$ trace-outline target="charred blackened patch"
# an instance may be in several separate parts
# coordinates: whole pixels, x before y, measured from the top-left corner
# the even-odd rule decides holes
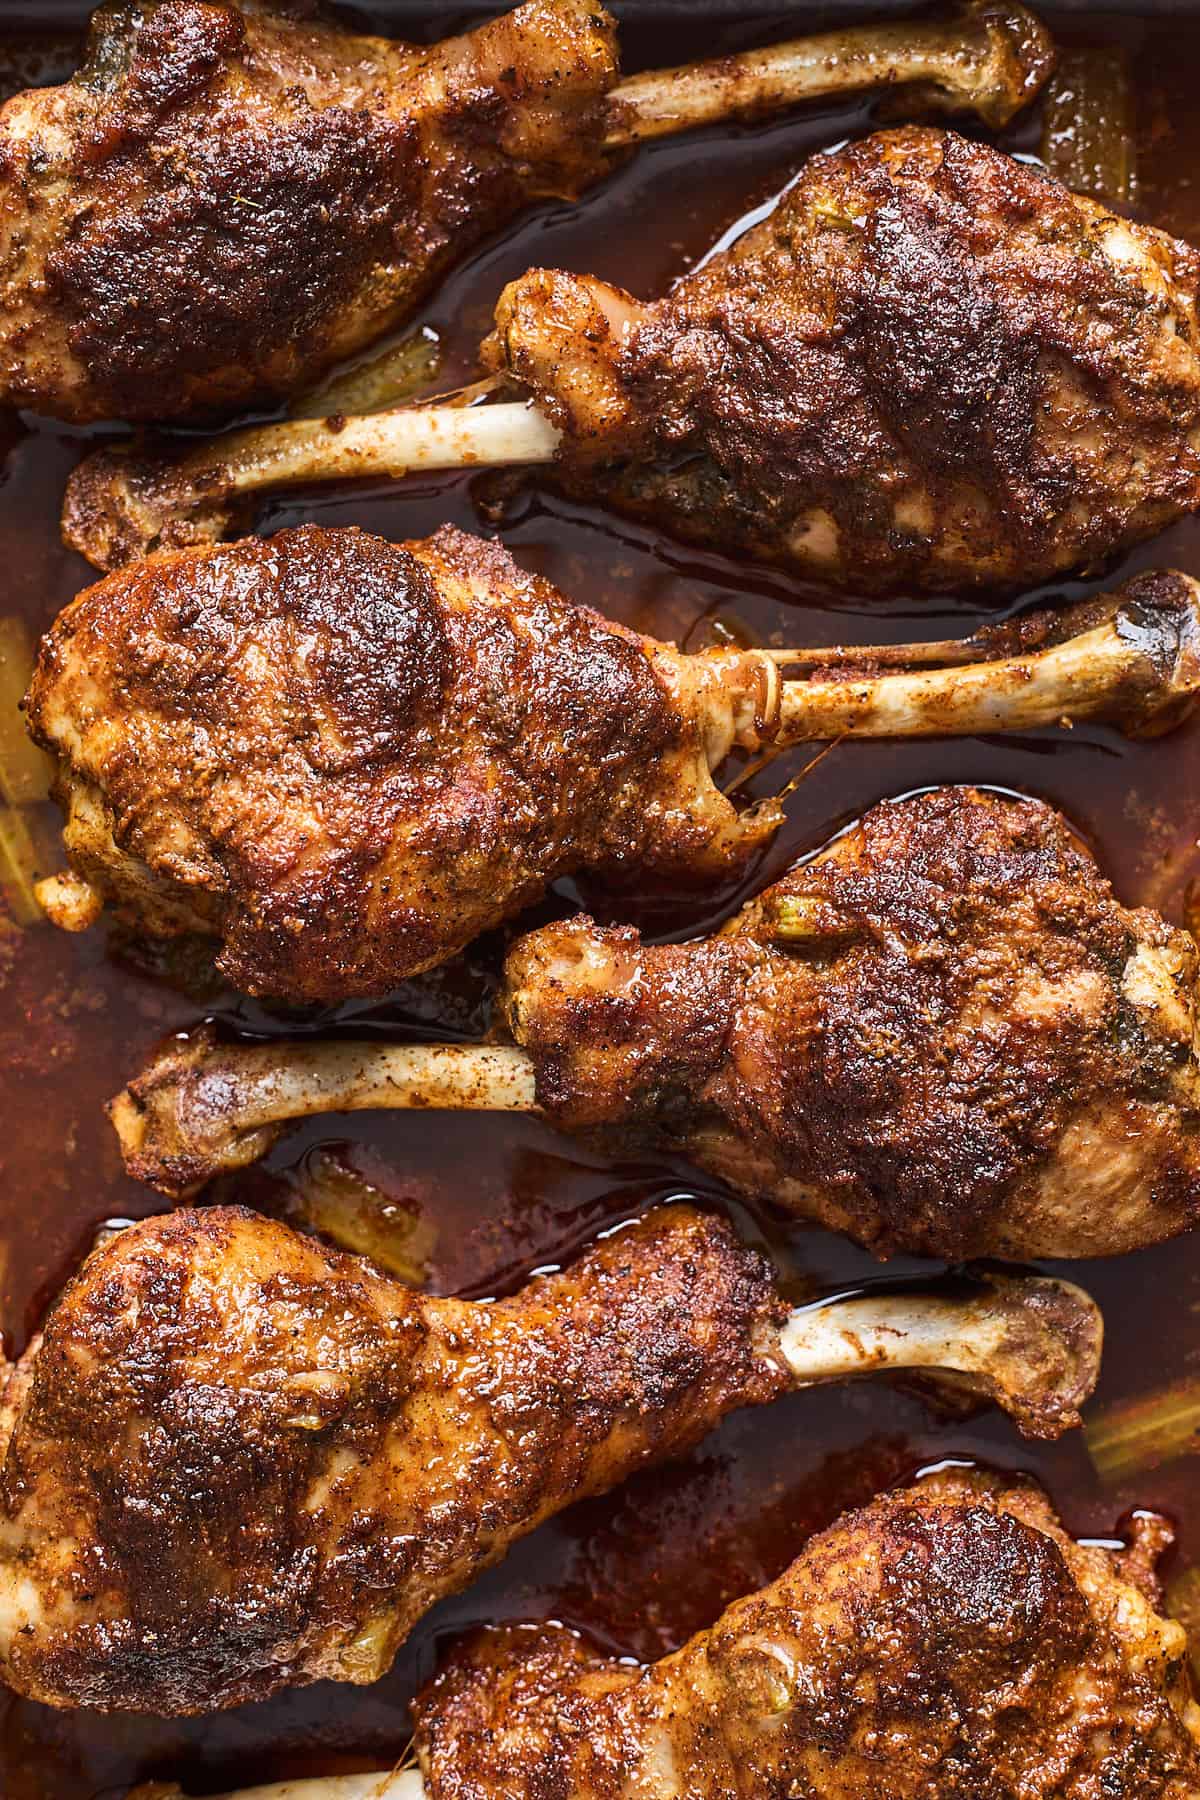
[[[81,211],[45,264],[49,291],[64,313],[69,344],[115,411],[143,415],[150,383],[160,417],[176,412],[195,386],[216,377],[215,402],[219,402],[221,372],[263,368],[274,345],[291,360],[315,353],[329,330],[331,294],[353,292],[374,265],[391,259],[416,191],[411,130],[379,113],[340,107],[313,111],[294,101],[291,112],[259,121],[257,129],[197,121],[168,139],[148,169],[119,150],[103,205]],[[179,321],[178,330],[163,332],[163,319]]]

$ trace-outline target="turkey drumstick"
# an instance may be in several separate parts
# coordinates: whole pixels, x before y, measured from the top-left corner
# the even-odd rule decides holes
[[[1077,717],[1107,717],[1135,732],[1165,729],[1189,706],[1197,681],[1197,586],[1184,576],[1147,576],[1029,637],[999,635],[960,647],[964,667],[942,666],[955,647],[935,644],[922,671],[920,646],[869,650],[864,669],[826,653],[717,650],[692,656],[614,625],[522,571],[502,549],[452,530],[399,547],[357,532],[306,527],[234,546],[161,555],[97,583],[66,610],[45,639],[27,705],[32,730],[59,757],[73,877],[42,884],[43,903],[58,924],[86,925],[108,897],[152,934],[197,929],[221,939],[220,967],[240,988],[306,1002],[386,992],[539,898],[553,879],[581,868],[702,883],[743,871],[781,822],[778,802],[738,812],[711,775],[732,747],[758,752],[812,738],[994,731]],[[781,680],[789,660],[815,665],[809,680]]]
[[[1200,253],[1187,244],[1118,216],[1000,151],[936,129],[885,132],[810,159],[770,216],[649,304],[591,277],[538,268],[511,284],[501,297],[484,361],[535,400],[457,409],[417,406],[367,418],[265,426],[174,455],[102,451],[82,462],[68,489],[63,530],[102,569],[155,547],[209,540],[227,531],[247,493],[285,483],[513,461],[553,463],[554,478],[572,494],[608,502],[687,539],[789,565],[801,574],[868,593],[1037,585],[1072,567],[1090,567],[1200,505]]]
[[[1200,1790],[1200,1710],[1193,1697],[1184,1626],[1159,1614],[1155,1578],[1146,1569],[1156,1527],[1146,1519],[1127,1554],[1077,1543],[1066,1534],[1042,1490],[1019,1481],[952,1469],[878,1498],[820,1532],[776,1582],[729,1606],[713,1627],[646,1669],[598,1653],[561,1625],[488,1629],[466,1639],[415,1701],[416,1745],[428,1800],[533,1800],[550,1793],[611,1800],[634,1792],[651,1800],[817,1795],[844,1800],[936,1800],[986,1794],[990,1800],[1089,1800],[1100,1794],[1183,1800]]]
[[[896,1309],[871,1293],[790,1311],[765,1261],[716,1219],[671,1206],[609,1236],[564,1273],[541,1277],[494,1305],[426,1297],[265,1217],[237,1208],[183,1213],[131,1227],[94,1253],[51,1310],[44,1332],[9,1378],[0,1430],[0,1676],[15,1692],[51,1704],[190,1714],[260,1698],[287,1686],[326,1678],[362,1683],[379,1679],[418,1618],[502,1556],[513,1541],[574,1500],[612,1488],[650,1460],[682,1453],[732,1410],[845,1374],[916,1369],[1002,1404],[1028,1432],[1053,1436],[1073,1424],[1096,1379],[1102,1325],[1093,1303],[1069,1283],[991,1276],[957,1291],[902,1296]]]
[[[811,158],[769,217],[649,305],[594,278],[535,268],[506,288],[483,361],[521,382],[559,434],[554,473],[567,489],[647,518],[687,539],[762,558],[861,592],[1035,586],[1068,569],[1091,566],[1200,505],[1200,251],[1154,228],[1131,222],[1001,151],[937,129],[902,128]]]
[[[614,1800],[633,1792],[650,1800],[765,1800],[775,1795],[836,1796],[838,1800],[948,1800],[948,1795],[987,1795],[989,1800],[1091,1800],[1102,1793],[1146,1800],[1186,1800],[1200,1790],[1200,1709],[1192,1696],[1185,1627],[1162,1615],[1153,1566],[1163,1542],[1155,1520],[1139,1514],[1128,1550],[1076,1542],[1065,1533],[1045,1494],[1030,1482],[947,1468],[845,1515],[815,1537],[776,1581],[729,1606],[713,1626],[648,1668],[603,1656],[559,1623],[487,1628],[462,1641],[413,1702],[419,1767],[292,1781],[221,1796],[217,1800],[504,1800],[543,1800],[547,1794]],[[127,1800],[183,1800],[180,1788],[155,1783]]]
[[[712,939],[651,947],[632,928],[601,928],[581,916],[531,932],[509,952],[504,1003],[516,1045],[403,1046],[345,1041],[222,1045],[208,1032],[169,1041],[110,1108],[130,1173],[177,1197],[262,1155],[294,1119],[335,1111],[406,1106],[539,1110],[560,1128],[682,1153],[736,1188],[848,1234],[877,1253],[1025,1258],[1112,1255],[1168,1237],[1200,1220],[1200,1074],[1196,1054],[1196,944],[1153,912],[1120,907],[1088,854],[1046,805],[953,788],[878,806],[816,859],[796,866]]]
[[[1038,89],[1054,61],[1046,33],[1021,7],[980,4],[943,20],[852,29],[619,83],[615,23],[593,0],[534,0],[468,34],[427,48],[353,33],[262,0],[153,0],[97,10],[86,66],[65,86],[17,94],[0,112],[0,400],[68,420],[172,418],[272,401],[312,383],[324,370],[400,325],[451,262],[540,196],[574,196],[604,175],[624,145],[723,117],[752,115],[811,98],[914,83],[918,105],[976,111],[993,124],[1008,118]]]

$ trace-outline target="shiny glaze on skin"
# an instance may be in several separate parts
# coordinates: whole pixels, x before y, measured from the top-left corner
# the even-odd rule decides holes
[[[1079,1437],[1034,1451],[996,1415],[939,1423],[914,1397],[869,1386],[789,1397],[763,1413],[733,1418],[683,1462],[553,1521],[481,1582],[426,1621],[383,1684],[361,1691],[318,1688],[206,1722],[72,1716],[0,1698],[0,1786],[8,1800],[114,1800],[132,1780],[166,1775],[201,1793],[278,1776],[381,1766],[408,1742],[407,1698],[448,1639],[472,1621],[556,1617],[585,1629],[612,1654],[657,1657],[712,1621],[725,1602],[772,1579],[834,1514],[930,1462],[953,1456],[1037,1470],[1074,1531],[1106,1536],[1127,1507],[1164,1507],[1182,1526],[1183,1553],[1200,1562],[1195,1460],[1179,1463],[1114,1493],[1098,1488]],[[0,997],[0,1309],[10,1346],[20,1344],[102,1220],[156,1211],[162,1202],[123,1179],[101,1105],[159,1036],[208,1012],[251,1031],[301,1025],[208,986],[187,997],[155,977],[148,954],[43,930],[21,939],[19,965]],[[429,1209],[440,1227],[431,1281],[437,1292],[496,1293],[667,1192],[705,1192],[677,1166],[605,1163],[530,1120],[409,1116],[319,1120],[283,1145],[265,1171],[230,1185],[220,1196],[286,1208],[294,1175],[317,1143],[347,1143],[352,1162],[394,1198]],[[1126,904],[1153,903],[1178,918],[1185,881],[1200,874],[1200,816],[1185,809],[1200,787],[1200,723],[1157,743],[1135,745],[1098,726],[1018,740],[838,747],[789,794],[787,826],[748,885],[760,884],[881,796],[953,779],[1032,791],[1063,808],[1096,850]],[[862,128],[864,114],[848,108],[743,134],[711,134],[651,147],[579,209],[543,208],[452,277],[426,312],[447,343],[446,386],[467,373],[501,284],[535,262],[590,270],[650,294],[784,184],[803,155]],[[767,643],[935,637],[970,629],[982,613],[930,603],[825,601],[772,574],[747,572],[531,489],[513,491],[504,508],[506,541],[523,563],[628,624],[701,648],[718,625]],[[1111,1263],[1071,1265],[1107,1311],[1110,1345],[1100,1402],[1200,1371],[1200,1237]],[[56,509],[79,446],[67,433],[3,427],[0,530],[6,597],[40,631],[90,574],[59,546]],[[1187,117],[1200,63],[1200,34],[1159,26],[1147,41],[1142,92],[1144,216],[1200,242],[1200,196],[1189,183],[1200,131]],[[509,492],[497,477],[435,478],[394,494],[317,493],[264,514],[264,524],[357,523],[399,540],[448,520],[479,530],[475,499]],[[441,1037],[480,1031],[502,946],[493,941],[385,1003],[344,1009],[354,1028]],[[742,1230],[775,1246],[800,1293],[877,1275],[876,1264],[841,1241],[733,1209]],[[614,894],[588,890],[590,908],[659,936],[688,936],[727,917],[741,895]],[[1190,520],[1091,582],[1058,584],[1055,595],[1095,592],[1131,570],[1171,562],[1200,575],[1200,524]],[[625,34],[627,67],[712,51],[714,33]],[[791,753],[746,785],[753,794],[777,793],[814,758],[812,750]],[[579,896],[569,883],[527,924],[570,908]],[[1028,124],[1002,141],[1028,149],[1036,137]],[[41,78],[62,78],[51,56]],[[1122,27],[1135,49],[1143,28]]]

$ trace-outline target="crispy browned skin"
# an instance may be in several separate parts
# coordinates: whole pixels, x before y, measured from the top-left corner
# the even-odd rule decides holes
[[[643,1670],[602,1657],[561,1626],[490,1631],[466,1643],[416,1700],[417,1744],[430,1800],[559,1800],[567,1794],[605,1800],[719,1800],[999,1800],[1186,1800],[1200,1791],[1200,1712],[1191,1697],[1184,1630],[1155,1611],[1157,1595],[1140,1590],[1131,1560],[1071,1541],[1040,1490],[953,1472],[878,1499],[818,1535],[776,1583],[728,1608],[716,1625],[661,1662]]]
[[[878,135],[812,159],[771,216],[652,305],[588,277],[535,269],[504,291],[485,359],[521,378],[564,433],[558,473],[567,487],[647,517],[687,538],[754,554],[857,589],[946,589],[979,583],[1032,585],[1065,568],[1096,563],[1200,502],[1200,337],[1195,306],[1200,257],[1189,245],[1119,218],[1007,155],[941,130],[912,128]]]
[[[421,1614],[501,1556],[512,1540],[576,1498],[614,1485],[650,1458],[681,1451],[736,1405],[767,1401],[789,1384],[777,1346],[781,1309],[766,1264],[719,1222],[671,1207],[593,1248],[567,1273],[533,1281],[513,1298],[488,1306],[425,1297],[276,1223],[237,1208],[185,1213],[135,1226],[93,1256],[50,1313],[43,1337],[12,1376],[0,1471],[0,1675],[16,1691],[52,1704],[191,1713],[261,1697],[283,1686],[324,1678],[375,1681]]]
[[[539,1104],[565,1128],[645,1135],[684,1152],[734,1185],[851,1235],[877,1252],[1031,1257],[1115,1254],[1180,1232],[1200,1219],[1200,1083],[1195,1052],[1197,953],[1193,939],[1151,911],[1122,908],[1087,852],[1045,804],[954,788],[876,807],[817,862],[795,868],[713,939],[652,948],[631,928],[601,929],[582,916],[534,932],[514,945],[507,967],[511,1028],[535,1061]]]
[[[425,49],[320,24],[257,0],[119,0],[95,14],[87,66],[65,86],[19,94],[0,112],[0,399],[66,419],[162,418],[245,405],[289,392],[401,320],[450,261],[538,195],[573,195],[604,170],[602,99],[617,77],[613,23],[593,0],[533,0],[475,32]]]
[[[520,570],[501,548],[445,528],[430,540],[397,546],[359,532],[303,527],[263,541],[160,555],[93,586],[64,612],[44,642],[27,707],[32,730],[60,759],[68,852],[76,869],[151,932],[203,929],[221,938],[220,968],[242,989],[310,1002],[387,991],[539,897],[556,876],[584,866],[616,872],[625,864],[702,880],[745,866],[779,821],[770,807],[739,816],[708,773],[734,740],[741,713],[752,734],[763,678],[761,661],[722,651],[694,659],[614,625]]]

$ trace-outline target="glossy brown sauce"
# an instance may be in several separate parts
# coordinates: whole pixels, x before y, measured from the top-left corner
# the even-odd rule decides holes
[[[1199,1464],[1186,1459],[1115,1492],[1099,1488],[1079,1435],[1054,1448],[1029,1447],[996,1415],[940,1420],[908,1392],[868,1384],[805,1395],[731,1420],[689,1459],[570,1512],[518,1547],[503,1567],[430,1618],[385,1681],[368,1690],[319,1686],[265,1705],[194,1722],[63,1714],[0,1697],[0,1791],[10,1800],[90,1800],[152,1775],[181,1779],[196,1794],[273,1777],[385,1765],[407,1744],[406,1699],[447,1638],[471,1622],[552,1615],[585,1629],[620,1655],[656,1657],[711,1620],[726,1601],[774,1576],[833,1514],[935,1459],[974,1458],[1039,1472],[1076,1532],[1107,1536],[1130,1505],[1160,1507],[1179,1521],[1183,1556],[1200,1561]],[[202,985],[189,997],[164,981],[151,953],[93,933],[75,940],[45,928],[26,933],[0,993],[0,1320],[12,1351],[104,1221],[155,1212],[163,1202],[124,1178],[101,1106],[160,1034],[210,1013],[245,1031],[312,1028]],[[608,1165],[529,1120],[378,1115],[316,1122],[285,1142],[267,1166],[213,1196],[285,1208],[296,1171],[317,1144],[334,1144],[381,1188],[436,1218],[439,1239],[430,1279],[437,1290],[487,1294],[569,1254],[608,1222],[673,1192],[721,1200],[680,1166]],[[1137,747],[1095,726],[1010,740],[835,748],[792,791],[786,828],[753,879],[755,886],[879,797],[951,779],[1035,792],[1062,807],[1094,846],[1124,900],[1152,902],[1177,917],[1185,882],[1200,874],[1200,720],[1162,742]],[[864,129],[868,114],[846,108],[743,133],[709,133],[647,149],[580,207],[544,206],[450,278],[424,315],[444,341],[446,385],[468,372],[501,283],[535,262],[587,269],[651,295],[784,184],[804,154]],[[666,542],[525,484],[502,498],[505,540],[523,562],[624,622],[698,647],[724,628],[775,644],[868,640],[966,631],[984,612],[945,604],[835,600]],[[1105,1308],[1109,1336],[1101,1402],[1200,1371],[1200,1237],[1112,1263],[1071,1266]],[[66,431],[0,426],[0,611],[19,610],[39,632],[90,575],[58,542],[58,502],[80,445]],[[1148,219],[1200,240],[1199,158],[1200,28],[1106,24],[1137,56],[1142,178],[1139,209]],[[264,513],[264,528],[297,522],[357,523],[400,539],[447,521],[483,529],[477,500],[498,504],[494,477],[414,481],[401,490],[317,492]],[[342,1009],[345,1027],[433,1038],[482,1030],[502,945],[496,940],[381,1006]],[[848,1284],[879,1270],[844,1242],[737,1208],[740,1227],[770,1243],[800,1292]],[[691,935],[726,916],[738,895],[609,894],[565,884],[548,904],[632,919],[658,935]],[[5,9],[0,90],[62,76],[73,64],[70,41],[28,39],[35,6]],[[1095,581],[1056,586],[1055,598],[1092,591],[1137,568],[1174,563],[1200,576],[1200,522],[1185,523]],[[627,32],[626,66],[711,53],[715,34],[699,22],[663,34]],[[783,757],[746,791],[782,789],[813,755]],[[1005,144],[1032,149],[1037,122],[1027,120]]]

